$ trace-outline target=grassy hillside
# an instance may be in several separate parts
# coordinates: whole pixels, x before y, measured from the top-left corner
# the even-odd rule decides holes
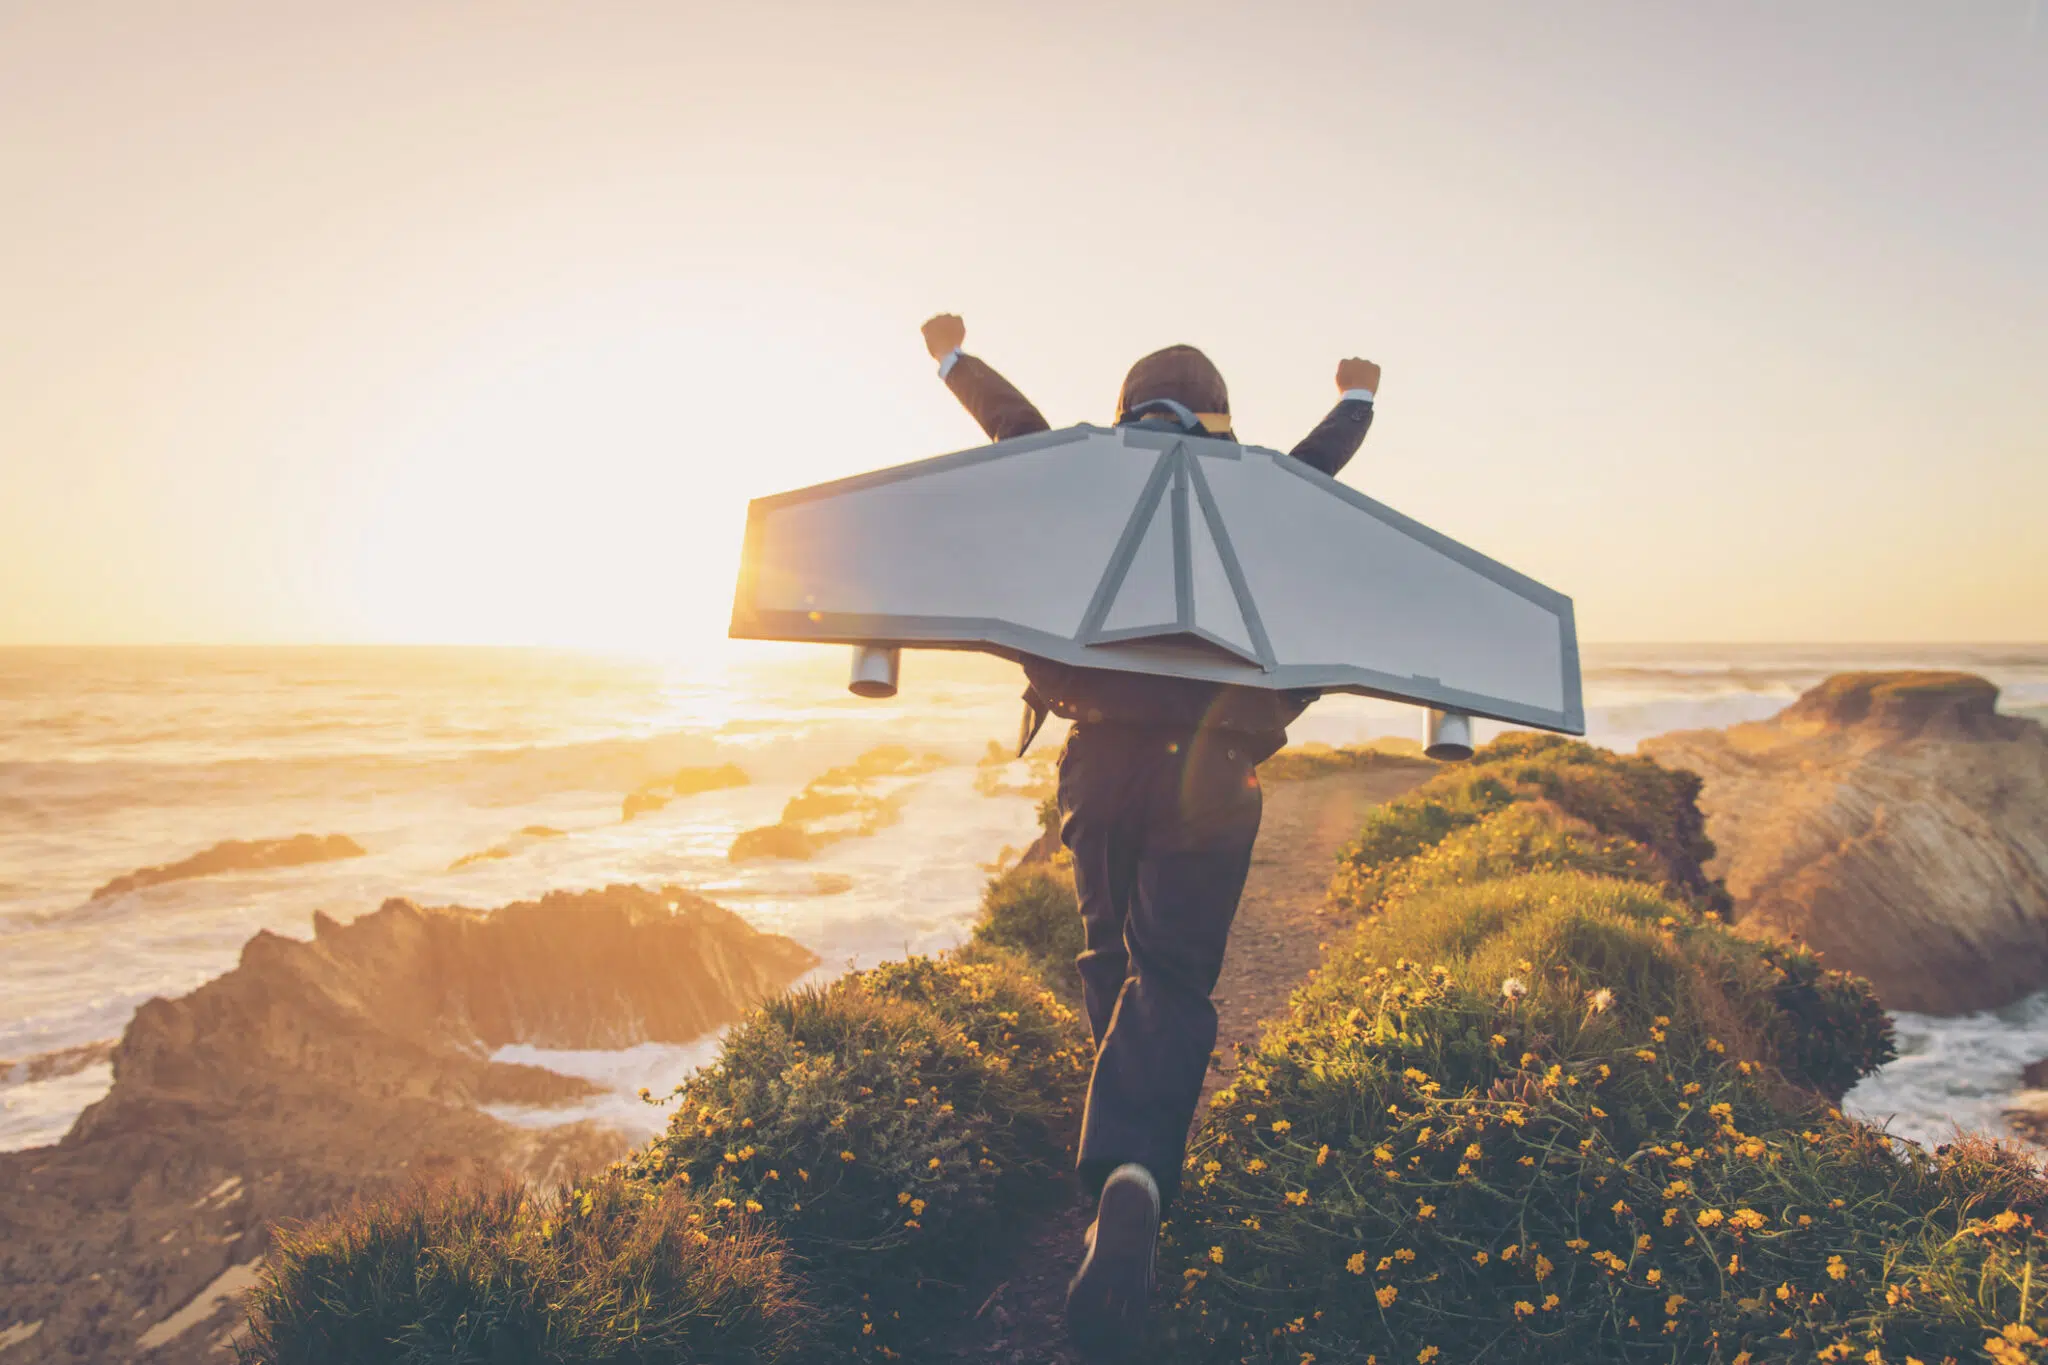
[[[1331,894],[1359,921],[1215,1099],[1192,1150],[1186,1196],[1166,1232],[1158,1360],[1196,1362],[1700,1361],[2023,1362],[2044,1357],[2038,1276],[2048,1190],[2023,1161],[1973,1142],[1932,1153],[1897,1149],[1833,1108],[1847,1086],[1891,1055],[1889,1026],[1866,987],[1798,950],[1741,940],[1724,925],[1690,777],[1567,741],[1515,736],[1375,812],[1339,865]],[[893,964],[771,1003],[733,1032],[719,1064],[678,1091],[670,1130],[619,1168],[561,1197],[445,1195],[350,1214],[283,1240],[259,1302],[258,1359],[811,1361],[916,1357],[927,1328],[964,1307],[952,1287],[1056,1188],[1087,1063],[1084,1033],[1053,990],[1073,946],[1071,881],[1056,867],[1010,871],[991,886],[980,942],[949,958]]]

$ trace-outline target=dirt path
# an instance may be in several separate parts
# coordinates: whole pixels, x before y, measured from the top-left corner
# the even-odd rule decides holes
[[[1210,1090],[1234,1069],[1235,1045],[1255,1043],[1260,1023],[1283,1008],[1288,996],[1316,964],[1329,922],[1325,896],[1336,853],[1356,832],[1370,807],[1400,795],[1430,776],[1426,768],[1392,768],[1270,784],[1253,864],[1215,997],[1219,1012],[1218,1067],[1211,1068]],[[935,1362],[1001,1362],[1005,1365],[1075,1365],[1077,1358],[1067,1349],[1061,1324],[1065,1290],[1091,1212],[1076,1197],[1022,1233],[1016,1256],[982,1276],[966,1299],[975,1315],[922,1358]]]

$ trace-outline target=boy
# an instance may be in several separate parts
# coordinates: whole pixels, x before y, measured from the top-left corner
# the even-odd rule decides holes
[[[1028,662],[1026,741],[1048,710],[1075,722],[1058,767],[1062,841],[1071,852],[1087,947],[1077,960],[1097,1055],[1084,1115],[1078,1165],[1083,1186],[1099,1202],[1066,1303],[1069,1329],[1084,1351],[1094,1355],[1135,1344],[1142,1335],[1160,1218],[1176,1192],[1187,1135],[1215,1041],[1218,1017],[1210,1000],[1248,870],[1262,808],[1255,766],[1285,743],[1285,729],[1316,696],[1033,661]],[[1225,383],[1213,364],[1193,346],[1173,346],[1140,359],[1124,380],[1116,422],[1233,441]],[[1019,391],[985,363],[960,351],[966,332],[960,317],[942,313],[923,324],[924,341],[948,386],[994,442],[1045,431],[1049,423]],[[1338,404],[1290,454],[1333,477],[1356,453],[1371,423],[1380,367],[1353,357],[1337,366]]]

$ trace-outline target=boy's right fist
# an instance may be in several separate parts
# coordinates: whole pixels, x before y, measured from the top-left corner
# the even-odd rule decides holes
[[[921,330],[928,351],[933,359],[940,360],[963,344],[965,335],[964,321],[958,315],[945,313],[933,316],[923,324]]]
[[[1340,361],[1336,373],[1336,385],[1341,392],[1357,389],[1365,389],[1377,392],[1380,386],[1381,374],[1380,366],[1368,360],[1354,357]]]

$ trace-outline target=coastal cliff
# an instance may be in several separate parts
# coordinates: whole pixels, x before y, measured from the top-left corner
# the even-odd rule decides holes
[[[1705,780],[1699,802],[1718,853],[1708,869],[1726,881],[1743,931],[1796,937],[1823,953],[1830,964],[1870,979],[1889,1008],[1957,1014],[2001,1005],[2048,985],[2048,732],[2032,720],[1997,713],[1997,687],[1965,672],[1845,673],[1825,681],[1772,719],[1729,728],[1671,733],[1642,742],[1641,752]]]
[[[155,1360],[203,1359],[228,1322],[200,1329],[225,1297],[251,1280],[274,1221],[313,1217],[349,1196],[427,1179],[555,1179],[603,1165],[628,1149],[623,1134],[589,1122],[532,1130],[484,1113],[483,1104],[559,1105],[591,1093],[591,1083],[538,1068],[491,1061],[494,1049],[517,1041],[552,1048],[619,1048],[645,1041],[684,1042],[727,1023],[816,964],[812,953],[684,890],[619,887],[554,895],[487,913],[393,901],[348,925],[317,915],[311,942],[260,933],[246,944],[238,967],[186,996],[143,1005],[113,1052],[114,1086],[56,1146],[0,1155],[0,1323],[41,1325],[8,1350],[12,1360],[101,1360],[155,1347]]]

